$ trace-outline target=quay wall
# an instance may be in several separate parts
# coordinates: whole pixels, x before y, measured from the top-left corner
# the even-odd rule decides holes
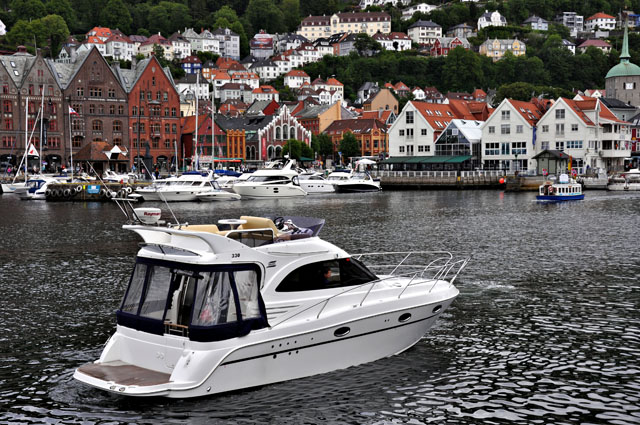
[[[391,171],[371,171],[372,177],[380,179],[381,187],[388,190],[436,189],[501,189],[505,187],[503,172],[499,171]]]
[[[115,197],[122,198],[134,192],[136,188],[144,186],[150,183],[139,183],[129,184],[113,183],[99,184],[77,183],[60,183],[49,185],[46,195],[46,200],[52,202],[85,201],[91,201],[106,202]]]

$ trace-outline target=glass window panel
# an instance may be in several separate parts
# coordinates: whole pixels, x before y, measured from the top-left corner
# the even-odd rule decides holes
[[[163,318],[171,281],[171,274],[169,269],[164,267],[153,267],[150,273],[149,282],[143,295],[143,304],[140,312],[140,316],[159,320]]]
[[[123,301],[121,311],[132,314],[137,314],[140,302],[141,295],[143,290],[147,267],[145,264],[136,264],[134,272],[127,292]]]
[[[260,312],[258,300],[258,290],[257,273],[251,269],[246,271],[239,271],[234,274],[234,277],[240,303],[240,308],[243,319],[254,318],[260,317]]]
[[[214,272],[204,278],[199,282],[196,294],[194,313],[192,324],[196,326],[210,326],[237,321],[237,317],[228,272]]]

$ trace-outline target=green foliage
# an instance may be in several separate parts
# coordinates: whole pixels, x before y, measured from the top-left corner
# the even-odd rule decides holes
[[[219,55],[209,52],[197,51],[199,52],[195,52],[196,56],[199,58],[203,65],[207,62],[211,61],[215,63],[219,57]]]
[[[313,150],[305,142],[294,139],[289,139],[283,147],[283,155],[289,155],[290,158],[294,159],[299,160],[303,157],[309,158],[313,158],[314,156]]]
[[[18,20],[29,20],[41,18],[47,15],[46,9],[44,5],[41,0],[13,0],[11,3],[11,9],[17,21]]]
[[[333,144],[329,135],[323,133],[316,135],[312,135],[311,147],[313,151],[320,155],[324,159],[329,156],[333,156]]]
[[[68,26],[72,25],[76,22],[77,18],[76,14],[69,0],[48,0],[45,4],[47,14],[53,15],[53,14],[61,16],[64,19]]]
[[[356,138],[351,132],[345,132],[343,138],[339,143],[341,153],[343,158],[348,158],[361,155],[361,151],[358,140]]]
[[[501,86],[498,90],[493,102],[495,107],[506,98],[524,101],[528,101],[534,97],[541,96],[548,98],[556,99],[559,97],[572,97],[572,91],[546,86],[539,86],[528,83],[521,82],[517,82]]]
[[[354,45],[360,56],[372,56],[378,53],[382,50],[381,44],[365,33],[358,33]]]
[[[280,7],[283,13],[283,17],[285,28],[286,26],[287,31],[295,31],[300,23],[300,0],[282,0]]]
[[[34,40],[38,46],[46,46],[50,56],[56,57],[60,51],[61,45],[69,36],[69,30],[63,18],[57,15],[48,15],[43,18],[31,20],[30,22],[23,20],[19,20],[6,35],[7,41],[14,45],[33,45]]]
[[[125,6],[122,0],[109,0],[104,8],[100,11],[100,17],[101,25],[112,28],[117,28],[126,34],[130,32],[133,20],[129,11]]]
[[[286,29],[284,21],[284,14],[281,9],[278,8],[273,0],[250,0],[249,4],[245,13],[245,17],[249,22],[254,30],[256,32],[262,29],[271,34],[276,33],[281,33],[286,32]]]

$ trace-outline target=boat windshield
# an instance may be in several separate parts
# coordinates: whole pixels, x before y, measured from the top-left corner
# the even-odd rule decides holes
[[[378,279],[376,275],[369,270],[359,261],[353,258],[346,258],[335,260],[318,262],[305,265],[293,271],[288,275],[283,280],[276,289],[276,292],[291,292],[317,290],[354,286],[364,284]]]
[[[117,312],[118,324],[138,330],[161,335],[168,334],[186,336],[195,341],[214,341],[232,338],[248,334],[253,329],[259,329],[268,326],[264,306],[259,292],[260,280],[260,271],[256,265],[223,266],[197,266],[175,263],[157,262],[139,258],[120,308]]]
[[[284,182],[288,182],[290,180],[286,177],[282,176],[252,176],[248,178],[247,182],[264,183]]]

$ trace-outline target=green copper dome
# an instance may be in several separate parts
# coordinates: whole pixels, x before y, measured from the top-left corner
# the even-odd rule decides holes
[[[605,78],[619,77],[634,76],[640,76],[640,66],[634,64],[629,62],[621,62],[610,69]]]
[[[625,23],[623,42],[622,48],[620,56],[620,63],[611,68],[607,74],[605,79],[615,77],[640,76],[640,67],[634,64],[629,62],[630,56],[628,48],[628,34],[626,22]]]

